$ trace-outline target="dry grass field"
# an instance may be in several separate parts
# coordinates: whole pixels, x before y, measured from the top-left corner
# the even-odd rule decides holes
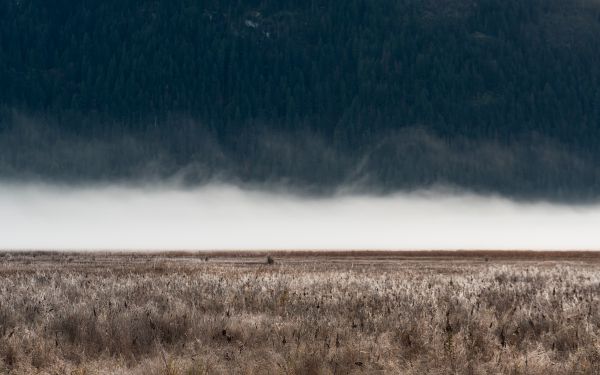
[[[167,254],[31,253],[0,253],[0,374],[343,374],[600,374],[600,253],[441,252],[387,253],[273,253],[270,263],[262,253],[171,253]]]

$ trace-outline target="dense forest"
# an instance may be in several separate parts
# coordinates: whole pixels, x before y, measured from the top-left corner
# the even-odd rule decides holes
[[[390,192],[444,184],[517,197],[562,200],[589,200],[600,196],[600,3],[594,0],[178,0],[167,1],[99,0],[0,0],[0,178],[11,180],[45,179],[70,182],[131,181],[177,178],[192,184],[218,179],[250,184],[281,184],[322,194],[346,186],[372,191]]]

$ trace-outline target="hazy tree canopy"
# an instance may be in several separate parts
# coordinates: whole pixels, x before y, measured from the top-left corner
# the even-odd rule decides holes
[[[12,177],[26,174],[81,178],[120,178],[149,168],[162,176],[192,165],[198,176],[213,176],[220,171],[244,180],[284,179],[325,186],[364,180],[385,190],[446,183],[513,194],[591,197],[600,192],[599,170],[600,150],[600,4],[592,0],[377,0],[270,0],[168,1],[88,0],[80,1],[0,0],[0,175]]]

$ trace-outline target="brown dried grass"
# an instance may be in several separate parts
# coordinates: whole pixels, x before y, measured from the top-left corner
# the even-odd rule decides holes
[[[137,254],[129,253],[2,253],[0,257],[0,374],[61,373],[86,374],[348,374],[353,373],[454,374],[600,374],[600,266],[597,254],[532,256],[488,253],[454,254],[360,253],[300,254],[271,252],[274,264],[265,264],[266,254],[220,253]]]

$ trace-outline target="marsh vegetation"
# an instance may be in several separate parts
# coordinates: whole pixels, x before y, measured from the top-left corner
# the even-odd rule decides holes
[[[267,255],[161,254],[114,254],[0,253],[0,373],[15,374],[243,374],[346,374],[350,373],[459,374],[591,374],[600,372],[600,275],[597,255],[584,258],[505,257],[478,255],[464,257],[369,255],[362,254],[293,256],[280,254]]]

